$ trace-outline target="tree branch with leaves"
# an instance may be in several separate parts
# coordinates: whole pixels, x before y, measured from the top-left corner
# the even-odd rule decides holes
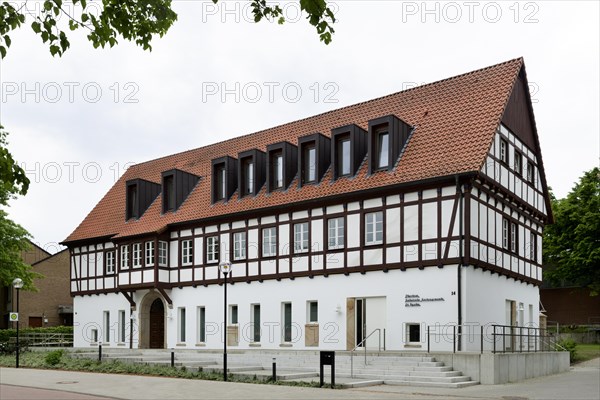
[[[73,31],[81,28],[87,30],[87,38],[95,48],[114,47],[120,38],[133,42],[145,50],[152,50],[151,42],[155,36],[163,37],[177,19],[177,15],[172,8],[172,0],[102,0],[102,11],[97,16],[87,8],[93,2],[85,0],[70,0],[71,5],[78,9],[77,14],[66,11],[63,0],[45,0],[39,13],[31,24],[32,30],[41,37],[42,41],[48,45],[51,54],[61,56],[69,49],[70,43],[66,32],[59,28],[57,23],[61,16],[68,18],[68,30]],[[320,40],[326,44],[330,43],[334,32],[333,25],[336,21],[334,13],[324,0],[298,0],[302,11],[306,13],[308,23],[316,28]],[[0,55],[3,59],[12,43],[9,33],[26,23],[26,0],[17,9],[13,4],[6,2],[0,3]],[[286,23],[283,12],[279,5],[263,0],[250,0],[255,23],[265,20],[275,20],[280,24]],[[220,0],[211,0],[216,4]]]

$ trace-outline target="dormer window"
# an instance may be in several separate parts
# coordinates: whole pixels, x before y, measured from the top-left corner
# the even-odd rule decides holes
[[[256,149],[240,152],[238,155],[239,164],[238,177],[238,184],[240,197],[256,195],[264,183],[265,179],[265,153]]]
[[[141,179],[134,179],[126,182],[126,220],[135,219],[140,218],[156,198],[162,189],[159,184]]]
[[[174,177],[171,175],[165,177],[163,182],[164,192],[164,198],[163,211],[166,212],[175,210],[175,198],[174,181]]]
[[[138,189],[137,184],[131,184],[127,186],[127,217],[126,219],[128,220],[132,218],[139,218],[138,197]]]
[[[289,186],[297,171],[298,162],[297,158],[298,152],[297,147],[288,142],[280,142],[278,143],[267,146],[267,191],[284,190]]]
[[[162,212],[164,213],[177,211],[194,188],[200,179],[198,176],[176,169],[162,172],[162,185],[163,189],[162,200]]]
[[[226,173],[224,164],[218,166],[216,166],[214,174],[215,178],[215,200],[217,201],[225,199],[226,195]]]
[[[278,152],[273,154],[272,177],[273,177],[272,184],[273,189],[281,189],[283,186],[283,157],[282,152]]]
[[[369,164],[369,174],[381,170],[386,170],[391,171],[394,167],[407,143],[413,127],[393,115],[392,115],[369,121],[369,138],[368,142]]]
[[[377,133],[377,169],[388,169],[390,163],[389,156],[390,158],[389,149],[390,151],[389,144],[389,134],[386,129],[382,131]]]
[[[229,200],[237,188],[237,184],[238,184],[236,176],[237,172],[237,159],[228,156],[227,156],[212,160],[212,199],[213,203],[223,200]]]
[[[367,132],[356,125],[353,124],[333,129],[331,133],[332,146],[331,147],[331,161],[333,165],[333,180],[342,177],[347,177],[354,176],[363,160],[367,150]]]
[[[299,187],[306,184],[316,184],[321,180],[330,163],[330,139],[319,133],[301,137],[298,141],[298,145],[300,149],[300,157],[298,167],[300,171]]]
[[[314,183],[316,179],[316,149],[314,145],[307,146],[304,150],[303,157],[303,161],[302,178],[304,183]]]

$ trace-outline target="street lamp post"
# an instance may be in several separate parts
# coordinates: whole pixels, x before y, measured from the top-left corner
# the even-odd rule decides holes
[[[223,273],[224,277],[224,342],[223,365],[223,375],[224,381],[227,381],[227,277],[231,270],[231,263],[227,261],[219,263],[219,270]]]
[[[18,316],[19,313],[19,294],[20,290],[23,286],[23,281],[19,278],[15,278],[12,283],[13,286],[16,290],[16,312]],[[19,357],[20,349],[19,326],[19,322],[17,316],[16,326],[16,334],[17,338],[16,343],[16,368],[19,368]]]

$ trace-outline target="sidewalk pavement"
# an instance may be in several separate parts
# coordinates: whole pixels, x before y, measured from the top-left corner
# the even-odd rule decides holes
[[[128,375],[97,374],[93,373],[46,370],[0,368],[0,398],[4,400],[13,399],[99,399],[94,396],[122,399],[234,399],[238,400],[253,399],[356,399],[466,399],[471,400],[486,399],[593,400],[600,400],[600,358],[577,366],[566,373],[532,379],[517,383],[501,385],[480,385],[459,389],[395,386],[384,385],[364,388],[338,390],[269,385],[222,382]],[[90,396],[73,396],[74,393]]]

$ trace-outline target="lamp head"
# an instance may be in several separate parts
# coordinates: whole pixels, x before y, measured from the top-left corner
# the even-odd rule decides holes
[[[227,261],[226,261],[219,263],[219,268],[222,273],[226,275],[230,273],[231,271],[232,266],[231,262]]]
[[[13,287],[16,289],[21,289],[23,286],[24,285],[23,280],[19,278],[15,278],[12,282]]]

